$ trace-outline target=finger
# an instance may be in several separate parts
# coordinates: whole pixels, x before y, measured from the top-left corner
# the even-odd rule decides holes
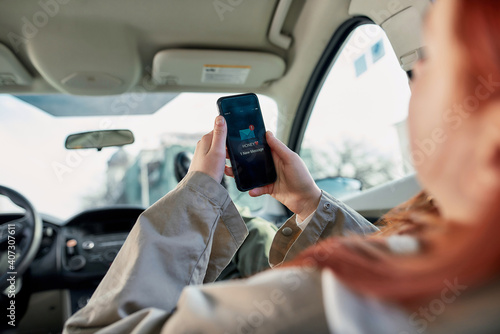
[[[204,135],[198,143],[196,149],[197,150],[202,153],[205,154],[209,151],[211,144],[213,135],[213,131],[210,132]]]
[[[226,165],[225,168],[224,172],[226,173],[224,174],[230,177],[233,177],[234,179],[234,174],[232,168]]]
[[[270,194],[271,190],[270,185],[267,185],[267,186],[255,188],[249,191],[249,195],[252,197],[258,197],[266,194]]]
[[[226,137],[227,129],[225,120],[223,116],[217,116],[215,121],[212,140],[210,150],[216,152],[223,154],[225,153],[226,145]]]
[[[286,162],[288,162],[291,158],[293,156],[294,152],[289,149],[289,148],[273,135],[271,131],[267,131],[266,136],[267,142],[273,152],[276,153],[279,158]]]

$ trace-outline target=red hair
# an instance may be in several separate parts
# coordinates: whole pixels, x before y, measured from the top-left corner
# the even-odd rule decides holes
[[[500,273],[500,213],[498,208],[491,208],[488,219],[466,225],[445,221],[440,218],[439,211],[424,192],[414,198],[389,212],[382,221],[385,226],[380,233],[364,239],[360,237],[336,238],[328,239],[306,250],[285,266],[315,265],[320,268],[330,268],[344,284],[363,294],[394,302],[411,310],[426,304],[441,293],[447,280],[471,287],[478,286],[498,277]],[[500,76],[500,0],[456,0],[456,16],[455,29],[458,40],[464,50],[467,63],[466,74],[468,78],[467,93],[475,94],[473,89],[479,76],[496,78]],[[397,255],[390,251],[387,242],[387,237],[396,234],[411,235],[419,241],[421,251],[412,255]],[[496,202],[500,208],[500,193]],[[489,98],[498,98],[498,94]]]

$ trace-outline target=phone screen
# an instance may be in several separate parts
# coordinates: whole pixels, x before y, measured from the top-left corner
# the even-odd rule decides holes
[[[228,131],[227,146],[237,187],[241,191],[245,191],[272,183],[276,180],[276,173],[271,151],[266,140],[266,131],[257,96],[254,94],[244,94],[220,98],[217,102],[220,114],[226,119]]]

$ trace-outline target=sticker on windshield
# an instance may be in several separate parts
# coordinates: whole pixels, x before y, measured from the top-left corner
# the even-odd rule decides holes
[[[204,65],[203,68],[202,79],[202,83],[225,84],[245,84],[251,68],[251,66],[224,65],[223,65]]]
[[[354,64],[356,73],[356,77],[358,77],[360,76],[367,71],[368,68],[366,59],[365,55],[362,55],[362,56],[355,60]]]
[[[375,63],[381,59],[385,56],[385,51],[383,39],[380,39],[377,43],[372,46],[371,49],[373,63]]]

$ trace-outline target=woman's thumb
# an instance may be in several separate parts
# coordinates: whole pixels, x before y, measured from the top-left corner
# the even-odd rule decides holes
[[[293,152],[283,143],[273,135],[271,131],[267,131],[266,136],[267,141],[272,151],[273,152],[278,155],[278,157],[282,159],[283,160],[288,160]]]

